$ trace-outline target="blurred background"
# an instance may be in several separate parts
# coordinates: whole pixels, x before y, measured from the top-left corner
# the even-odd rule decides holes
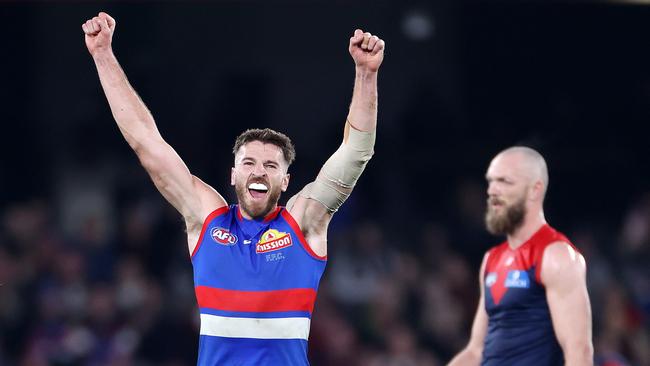
[[[286,200],[314,177],[327,157],[339,146],[355,73],[347,49],[348,39],[357,26],[387,40],[386,57],[380,73],[380,108],[376,153],[350,200],[336,215],[331,226],[328,270],[322,280],[310,336],[311,365],[418,366],[444,364],[466,344],[478,296],[478,269],[483,252],[503,239],[487,235],[483,227],[485,191],[484,173],[493,154],[515,143],[533,146],[546,157],[551,174],[545,212],[550,223],[568,235],[586,257],[594,323],[594,342],[598,365],[650,365],[650,50],[650,6],[644,1],[472,1],[468,0],[284,1],[0,1],[0,344],[0,365],[155,365],[178,366],[195,364],[198,341],[198,316],[182,218],[162,199],[117,130],[83,41],[81,23],[103,9],[118,19],[113,48],[132,83],[155,116],[161,133],[183,158],[192,171],[235,202],[229,182],[234,137],[249,127],[272,127],[293,138],[298,151]]]

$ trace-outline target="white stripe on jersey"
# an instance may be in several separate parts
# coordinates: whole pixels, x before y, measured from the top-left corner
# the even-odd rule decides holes
[[[271,339],[308,339],[310,327],[310,319],[305,317],[273,318],[247,318],[225,317],[208,314],[200,314],[201,322],[200,333],[202,335],[238,338]]]

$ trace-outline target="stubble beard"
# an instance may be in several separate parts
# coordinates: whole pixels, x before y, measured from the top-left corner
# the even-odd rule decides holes
[[[500,214],[495,211],[488,202],[488,207],[485,216],[485,222],[488,232],[494,235],[508,235],[513,233],[522,226],[526,215],[525,197],[522,197],[513,204],[509,206],[504,207],[505,211]]]
[[[281,192],[280,188],[272,188],[269,192],[265,203],[253,201],[248,191],[248,188],[245,183],[241,185],[236,185],[236,193],[240,207],[246,214],[253,218],[260,218],[266,216],[278,203]]]

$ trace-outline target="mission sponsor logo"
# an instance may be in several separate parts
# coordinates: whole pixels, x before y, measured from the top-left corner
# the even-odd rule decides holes
[[[520,270],[512,270],[507,272],[507,277],[505,283],[505,288],[530,288],[530,280],[528,274],[528,272]]]
[[[210,232],[210,235],[215,242],[222,245],[233,245],[237,243],[237,236],[231,233],[227,230],[223,228],[217,228],[213,228]]]
[[[261,235],[259,242],[256,245],[256,252],[259,254],[282,249],[288,247],[292,245],[292,239],[290,233],[280,232],[275,229],[270,229]]]

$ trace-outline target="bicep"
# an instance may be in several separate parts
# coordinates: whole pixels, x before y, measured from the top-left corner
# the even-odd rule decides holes
[[[566,291],[555,289],[547,289],[547,299],[552,318],[553,326],[558,340],[563,347],[571,347],[571,343],[586,342],[589,338],[591,326],[591,313],[589,300],[585,286],[573,286],[573,291]]]
[[[556,336],[565,353],[583,350],[589,351],[591,343],[591,310],[589,298],[586,286],[586,265],[582,256],[566,244],[554,244],[546,249],[542,265],[542,280],[546,288],[546,295]]]
[[[159,137],[148,141],[140,146],[136,151],[141,163],[150,176],[156,187],[166,200],[182,214],[188,223],[199,222],[206,216],[208,212],[224,205],[225,201],[216,191],[196,177],[192,175],[184,162],[172,147]]]

